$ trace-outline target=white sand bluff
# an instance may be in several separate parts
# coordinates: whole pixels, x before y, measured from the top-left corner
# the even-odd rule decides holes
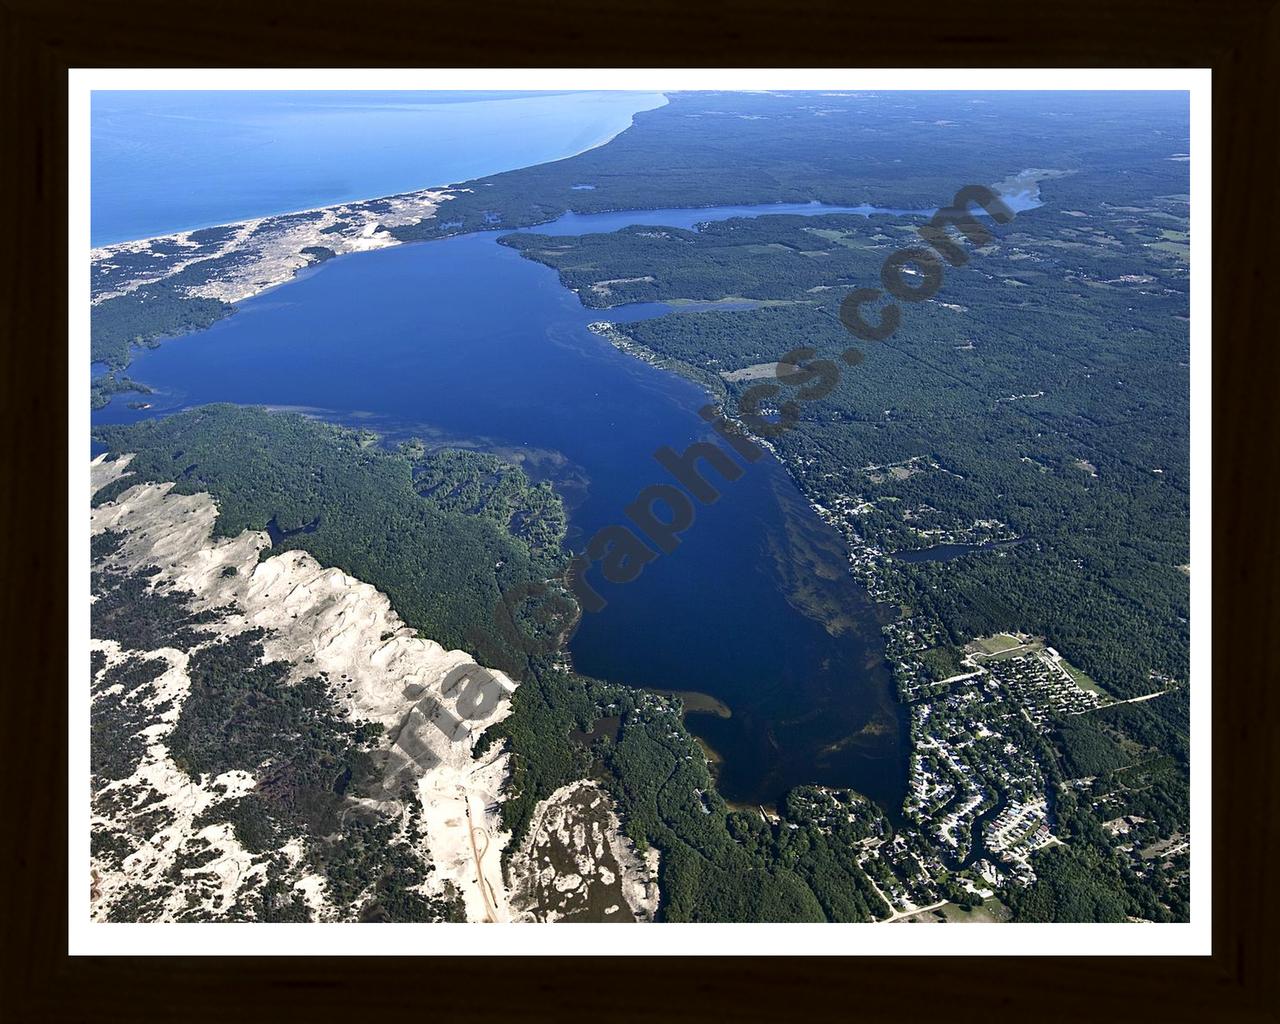
[[[272,546],[268,533],[248,530],[229,540],[212,538],[217,508],[210,494],[176,495],[171,484],[141,483],[91,513],[91,534],[112,530],[124,534],[123,546],[111,559],[130,568],[159,567],[158,579],[193,593],[195,609],[230,609],[230,614],[212,629],[228,635],[257,627],[271,631],[263,643],[267,661],[289,660],[298,679],[322,672],[338,682],[337,698],[351,719],[382,723],[400,765],[413,762],[432,872],[424,892],[439,893],[450,883],[461,893],[469,921],[508,921],[511,917],[500,865],[509,838],[498,818],[499,796],[508,775],[508,756],[500,743],[475,760],[472,750],[485,729],[510,714],[510,699],[501,699],[487,716],[463,722],[454,710],[461,691],[459,667],[476,664],[467,654],[419,637],[397,616],[385,594],[335,568],[325,568],[305,552],[291,550],[259,562],[260,553]],[[173,762],[164,744],[190,688],[184,652],[165,648],[156,653],[171,664],[156,686],[173,705],[145,734],[148,751],[132,777],[111,785],[126,791],[142,788],[174,816],[169,826],[146,841],[113,872],[100,862],[93,863],[93,916],[102,919],[120,890],[166,877],[196,816],[213,804],[251,792],[257,782],[248,771],[190,780]],[[205,826],[199,838],[217,851],[215,866],[223,891],[205,907],[213,915],[260,882],[263,870],[237,841],[229,825]],[[317,920],[335,920],[323,877],[304,874],[297,882]],[[94,492],[125,473],[129,456],[110,462],[99,456],[90,466]],[[127,657],[115,643],[94,640],[111,665]],[[159,920],[180,912],[187,896],[175,891]],[[510,695],[517,684],[498,671],[490,672]],[[300,862],[303,851],[293,842],[283,852]]]

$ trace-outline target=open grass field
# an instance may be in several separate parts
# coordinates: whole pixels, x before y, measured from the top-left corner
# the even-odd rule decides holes
[[[1021,646],[1022,641],[1008,634],[999,633],[992,636],[975,640],[973,645],[979,653],[990,655],[998,654]]]

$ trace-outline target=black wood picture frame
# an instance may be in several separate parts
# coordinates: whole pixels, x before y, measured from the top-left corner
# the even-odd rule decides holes
[[[1274,866],[1280,814],[1274,644],[1278,457],[1275,286],[1280,85],[1280,3],[1254,0],[1115,2],[872,5],[823,2],[527,1],[453,5],[384,1],[287,5],[233,0],[207,5],[1,0],[0,70],[7,244],[3,246],[3,401],[5,463],[3,745],[5,761],[2,923],[6,952],[0,1014],[13,1021],[261,1020],[296,1013],[316,1020],[405,1013],[446,1020],[533,1017],[664,1020],[982,1019],[1013,1012],[1039,1020],[1270,1021],[1280,1019],[1279,909]],[[78,67],[677,67],[1211,67],[1213,71],[1213,608],[1213,954],[1178,959],[1141,957],[1144,929],[1135,925],[1133,958],[598,958],[571,960],[471,958],[70,958],[66,953],[67,645],[67,293],[67,69]]]

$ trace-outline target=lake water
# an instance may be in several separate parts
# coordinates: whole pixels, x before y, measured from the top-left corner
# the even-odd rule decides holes
[[[659,93],[607,92],[544,94],[381,92],[146,92],[100,91],[93,94],[91,126],[92,244],[96,246],[279,213],[438,186],[563,158],[601,144],[629,126],[633,114],[666,103]]]
[[[336,422],[370,427],[397,438],[415,435],[480,445],[525,458],[531,473],[554,480],[570,503],[572,548],[604,525],[626,522],[623,510],[647,485],[669,481],[652,452],[714,438],[696,412],[708,399],[695,385],[624,355],[587,330],[587,323],[616,313],[584,309],[551,271],[481,233],[334,259],[240,306],[240,312],[210,329],[139,353],[128,374],[156,388],[149,411],[130,410],[125,396],[94,415],[95,422],[124,422],[215,401],[305,409]],[[721,757],[720,790],[730,801],[771,803],[795,784],[853,786],[896,815],[905,789],[907,729],[883,655],[882,612],[849,575],[843,540],[812,512],[780,464],[767,456],[736,482],[717,484],[723,496],[717,504],[700,507],[678,550],[649,565],[639,579],[625,586],[604,584],[596,569],[589,578],[609,603],[600,613],[585,615],[570,650],[579,671],[630,685],[710,693],[732,708],[731,718],[691,713],[688,726]],[[584,232],[637,223],[686,226],[727,216],[769,212],[832,212],[805,206],[670,211],[569,217],[537,231]],[[625,308],[628,319],[669,311],[655,302]]]

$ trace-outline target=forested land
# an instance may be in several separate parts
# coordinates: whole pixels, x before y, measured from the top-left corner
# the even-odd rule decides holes
[[[489,516],[469,515],[423,497],[416,488],[413,462],[405,455],[372,447],[365,435],[321,423],[296,414],[273,414],[261,409],[218,404],[125,427],[101,427],[95,434],[112,453],[135,452],[128,474],[96,495],[99,504],[141,481],[173,481],[177,493],[210,493],[218,503],[217,535],[231,537],[246,529],[264,530],[273,522],[281,538],[271,552],[303,547],[326,566],[334,566],[385,591],[402,618],[445,646],[470,650],[487,664],[518,672],[526,662],[523,654],[492,628],[494,610],[504,589],[546,579],[548,560]]]
[[[886,342],[857,344],[838,320],[838,304],[851,287],[879,287],[883,258],[914,240],[920,217],[774,216],[714,223],[693,231],[653,226],[579,237],[513,234],[502,241],[557,270],[586,304],[742,297],[778,303],[767,308],[680,314],[624,326],[629,336],[657,354],[716,375],[772,362],[803,345],[841,368],[828,395],[799,404],[799,422],[773,441],[804,491],[829,510],[861,502],[850,535],[891,557],[994,521],[1022,542],[947,562],[880,562],[899,602],[942,623],[951,645],[1010,628],[1041,635],[1117,697],[1145,693],[1174,680],[1175,693],[1054,723],[1055,778],[1092,780],[1055,798],[1054,815],[1069,845],[1036,855],[1037,883],[1011,899],[1018,917],[1029,920],[1109,920],[1182,914],[1186,895],[1117,855],[1104,815],[1139,816],[1135,843],[1178,829],[1187,820],[1189,408],[1188,298],[1185,99],[1025,94],[993,105],[979,94],[858,96],[679,94],[607,145],[564,161],[469,182],[428,222],[392,230],[403,241],[539,224],[564,213],[811,200],[923,210],[946,204],[961,185],[998,182],[1032,166],[1062,172],[1039,182],[1045,207],[1021,213],[946,278],[933,301],[903,305],[903,326]],[[872,809],[839,813],[818,793],[792,794],[778,822],[727,808],[671,700],[584,678],[523,649],[494,624],[500,598],[562,573],[564,518],[552,491],[488,455],[374,447],[368,437],[291,415],[222,406],[98,432],[112,453],[136,452],[128,475],[97,497],[101,502],[140,480],[173,481],[182,493],[209,491],[218,502],[220,535],[275,525],[279,548],[299,547],[384,591],[410,626],[519,677],[512,715],[486,735],[509,742],[515,772],[503,815],[519,840],[539,799],[587,773],[606,784],[634,841],[662,850],[662,917],[669,920],[857,920],[886,912],[849,848],[882,824]],[[220,269],[195,264],[179,286],[168,280],[95,307],[94,359],[122,368],[133,344],[208,325],[232,307],[188,298],[181,289]],[[146,582],[122,580],[96,613],[123,621]],[[372,832],[348,850],[353,872],[378,842]],[[617,733],[579,741],[605,715],[620,720]],[[726,380],[730,411],[757,379]],[[151,632],[199,628],[176,611]],[[838,357],[855,343],[865,359],[850,369]],[[948,673],[955,658],[941,655],[929,671]]]
[[[131,362],[133,346],[153,345],[158,340],[206,328],[234,311],[234,307],[220,300],[189,297],[169,280],[143,286],[129,293],[113,297],[93,306],[91,313],[91,361],[104,364],[113,369],[123,369]]]
[[[679,700],[583,677],[550,663],[540,663],[515,693],[513,715],[486,734],[486,741],[507,738],[513,752],[514,771],[511,796],[503,803],[504,824],[513,831],[513,844],[525,834],[536,804],[560,786],[589,775],[601,782],[612,796],[628,836],[642,852],[652,846],[660,850],[661,921],[864,921],[890,913],[856,860],[856,840],[888,828],[882,813],[863,798],[851,797],[858,815],[842,802],[837,813],[818,814],[814,808],[827,800],[824,790],[798,791],[781,820],[765,821],[754,811],[731,810],[717,793],[702,749],[681,724]],[[618,720],[618,729],[583,740],[602,716]]]
[[[1023,544],[955,561],[892,564],[902,602],[936,612],[956,643],[1011,627],[1046,636],[1072,661],[1122,697],[1150,691],[1149,672],[1186,679],[1188,653],[1189,373],[1186,263],[1180,253],[1152,249],[1170,225],[1186,227],[1185,202],[1164,198],[1118,212],[1097,205],[1088,219],[1044,210],[1024,211],[964,267],[950,269],[934,300],[904,307],[899,331],[881,343],[857,343],[838,318],[838,304],[851,287],[878,284],[882,260],[913,237],[914,223],[854,216],[754,218],[709,224],[696,233],[638,228],[577,238],[512,235],[503,241],[556,268],[587,299],[592,279],[652,278],[622,288],[618,299],[713,299],[733,295],[793,302],[761,309],[681,313],[619,326],[619,330],[657,354],[719,374],[776,361],[793,349],[808,346],[840,368],[831,394],[799,405],[797,425],[773,440],[804,489],[827,509],[854,495],[866,500],[854,524],[859,536],[884,551],[925,548],[987,521],[998,521]],[[729,410],[760,379],[729,379]],[[849,369],[839,355],[852,344],[864,351],[863,363]],[[1064,177],[1043,184],[1051,196]]]
[[[474,231],[523,228],[545,223],[563,214],[807,201],[924,210],[946,205],[959,187],[971,183],[994,184],[1033,168],[1075,171],[1054,186],[1065,204],[1085,203],[1104,194],[1119,205],[1141,196],[1185,193],[1185,164],[1168,163],[1169,153],[1186,150],[1185,130],[1177,129],[1178,116],[1185,117],[1186,99],[1172,94],[1003,94],[998,97],[974,93],[763,94],[671,93],[667,106],[636,114],[633,125],[607,144],[566,159],[460,183],[433,219],[387,229],[401,241],[418,241]],[[232,267],[243,255],[233,252],[191,261],[191,247],[160,240],[141,253],[119,252],[95,263],[91,283],[95,297],[143,276],[153,282],[95,305],[91,333],[93,360],[121,370],[130,363],[132,346],[206,327],[235,311],[227,302],[191,296],[188,291]],[[212,253],[231,238],[232,227],[214,227],[193,234],[190,239]],[[315,246],[307,253],[313,262],[325,259],[329,250]],[[1135,172],[1117,176],[1117,159]]]
[[[1104,181],[1117,152],[1130,161],[1165,159],[1172,152],[1185,152],[1186,132],[1177,128],[1179,114],[1186,119],[1187,98],[1164,94],[1003,94],[998,97],[973,93],[752,94],[691,92],[670,94],[667,106],[635,114],[632,126],[607,144],[567,159],[466,182],[431,221],[390,229],[400,239],[415,240],[468,231],[524,227],[550,221],[566,211],[585,213],[726,205],[816,201],[839,205],[871,205],[899,209],[931,209],[947,204],[957,189],[969,183],[993,184],[1029,168],[1078,169],[1083,173],[1065,195],[1092,195],[1095,177]]]
[[[660,849],[663,920],[860,920],[886,912],[839,837],[799,821],[796,829],[729,810],[716,791],[703,752],[682,725],[678,701],[568,672],[553,656],[529,656],[496,627],[491,610],[500,593],[560,567],[563,511],[550,508],[554,491],[529,483],[520,471],[481,452],[429,451],[416,442],[391,451],[371,445],[369,436],[290,414],[212,405],[170,417],[97,432],[112,454],[135,453],[126,475],[94,496],[102,504],[139,482],[173,480],[180,493],[209,492],[219,504],[216,532],[225,537],[272,522],[288,534],[264,555],[295,546],[387,592],[407,623],[447,645],[461,646],[490,664],[507,665],[519,678],[511,716],[485,733],[483,744],[506,740],[512,753],[513,777],[502,813],[518,844],[539,801],[575,778],[596,777],[608,788],[633,841]],[[222,811],[251,849],[265,848],[285,827],[319,829],[342,804],[345,786],[356,791],[368,774],[369,734],[324,718],[323,681],[316,679],[294,692],[281,689],[280,667],[260,666],[248,634],[192,658],[193,692],[174,736],[175,757],[195,771],[217,771],[272,750],[280,735],[308,735],[308,744],[284,760],[291,775]],[[107,576],[99,584],[95,634],[148,650],[170,635],[198,644],[208,616],[192,617],[180,595],[148,590],[146,575]],[[344,833],[342,844],[321,849],[328,878],[349,869],[354,883],[386,869],[385,858],[365,863],[372,848],[363,835]],[[605,715],[619,718],[618,730],[584,745],[580,737]],[[387,900],[409,914],[412,894],[397,890]],[[107,555],[119,538],[105,535],[99,554]],[[282,809],[268,802],[280,792],[290,795]],[[863,801],[868,820],[880,814]]]
[[[90,391],[91,408],[95,410],[106,407],[114,395],[128,393],[151,394],[151,389],[146,385],[111,371],[92,381]]]
[[[946,267],[942,288],[930,301],[902,306],[902,325],[885,342],[857,342],[839,320],[839,302],[854,287],[880,287],[884,258],[919,241],[921,217],[771,216],[706,223],[691,231],[652,224],[586,236],[507,235],[502,242],[553,268],[587,306],[602,309],[631,302],[744,298],[770,302],[766,308],[687,313],[617,325],[631,340],[676,365],[723,377],[731,415],[748,389],[776,381],[764,370],[798,347],[834,363],[830,393],[795,404],[798,420],[771,440],[808,496],[841,518],[853,543],[890,555],[950,542],[1016,537],[1017,544],[937,562],[878,558],[879,581],[900,604],[943,624],[953,647],[1005,628],[1041,635],[1114,696],[1129,697],[1173,687],[1154,701],[1121,705],[1054,722],[1054,815],[1067,844],[1035,856],[1036,884],[1011,891],[1014,914],[1024,920],[1186,919],[1188,901],[1185,852],[1159,870],[1162,847],[1185,832],[1189,815],[1189,299],[1186,165],[1168,131],[1153,150],[1122,146],[1082,154],[1039,183],[1045,207],[1024,211],[971,253],[966,267]],[[928,670],[941,679],[959,668],[956,657],[943,657]],[[785,385],[763,405],[774,410],[794,393]],[[864,356],[852,369],[839,358],[852,345]],[[1101,826],[1120,819],[1123,843]],[[1083,794],[1064,783],[1067,778],[1086,780]]]

